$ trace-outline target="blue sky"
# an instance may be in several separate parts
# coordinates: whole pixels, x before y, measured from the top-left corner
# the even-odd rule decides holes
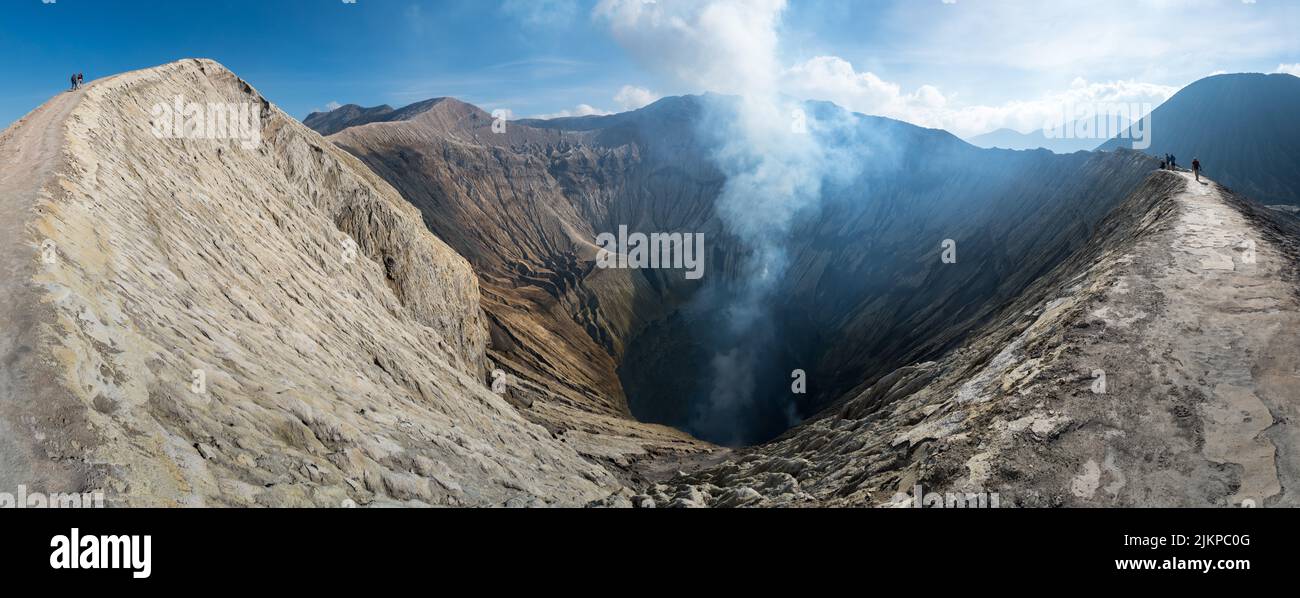
[[[710,91],[745,93],[762,84],[802,98],[831,100],[858,111],[880,114],[969,135],[1003,127],[1032,130],[1047,109],[1064,101],[1159,101],[1186,84],[1215,72],[1300,72],[1300,2],[1289,0],[1113,0],[1068,1],[958,0],[465,0],[208,0],[1,0],[0,9],[0,123],[8,124],[64,88],[70,72],[83,71],[91,78],[190,57],[211,57],[232,69],[291,114],[300,117],[335,103],[402,105],[435,96],[455,96],[488,109],[507,108],[517,117],[622,111],[664,95]]]

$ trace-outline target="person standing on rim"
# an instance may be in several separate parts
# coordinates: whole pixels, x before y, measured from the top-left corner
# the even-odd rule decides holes
[[[1198,158],[1194,158],[1192,164],[1192,168],[1196,181],[1199,182],[1199,173],[1201,166]]]
[[[78,86],[77,83],[77,77],[74,73],[71,77],[71,90],[76,90]]]

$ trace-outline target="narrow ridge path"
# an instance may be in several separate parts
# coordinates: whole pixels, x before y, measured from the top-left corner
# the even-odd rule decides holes
[[[1266,240],[1239,211],[1229,205],[1215,184],[1183,172],[1188,190],[1177,198],[1185,208],[1175,227],[1172,248],[1173,268],[1157,284],[1171,298],[1168,314],[1171,327],[1171,345],[1188,378],[1207,381],[1211,400],[1200,408],[1204,424],[1203,454],[1211,461],[1240,467],[1240,486],[1229,503],[1299,505],[1297,459],[1300,455],[1300,428],[1296,427],[1300,393],[1300,306],[1296,303],[1294,285],[1283,273],[1284,261],[1290,257]]]
[[[0,492],[16,493],[19,485],[28,486],[29,491],[65,490],[80,485],[71,470],[54,464],[27,440],[34,436],[28,431],[40,417],[55,416],[59,406],[36,400],[39,388],[48,387],[40,378],[40,365],[33,359],[38,317],[30,308],[40,304],[31,282],[40,264],[41,242],[28,227],[34,216],[38,196],[47,189],[53,194],[54,174],[66,164],[64,152],[67,119],[87,89],[64,92],[22,118],[0,134],[0,243],[0,295],[7,299],[0,303],[0,424]]]

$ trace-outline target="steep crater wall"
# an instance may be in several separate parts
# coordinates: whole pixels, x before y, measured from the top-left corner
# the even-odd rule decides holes
[[[875,117],[850,116],[865,153],[858,177],[827,188],[818,208],[801,214],[787,244],[791,265],[775,296],[771,330],[760,357],[761,381],[743,393],[746,400],[701,419],[701,400],[715,390],[710,364],[722,351],[711,336],[729,319],[723,303],[709,299],[741,283],[747,252],[718,219],[715,205],[726,179],[713,164],[712,150],[699,128],[711,97],[669,98],[639,111],[615,116],[509,123],[504,134],[494,133],[489,114],[450,99],[421,103],[422,111],[347,128],[330,138],[366,162],[424,213],[425,223],[475,264],[493,331],[491,355],[523,381],[511,391],[524,412],[557,430],[590,427],[585,414],[598,413],[605,423],[634,415],[726,444],[762,443],[817,412],[854,387],[909,363],[941,355],[1086,240],[1100,221],[1154,166],[1152,159],[1134,152],[1055,154],[976,149],[948,134]],[[634,231],[701,233],[708,239],[706,279],[695,283],[674,270],[602,270],[594,267],[596,233],[616,231],[621,224]],[[792,395],[790,374],[804,369],[809,381],[807,395]],[[958,263],[941,263],[942,241],[957,241]]]

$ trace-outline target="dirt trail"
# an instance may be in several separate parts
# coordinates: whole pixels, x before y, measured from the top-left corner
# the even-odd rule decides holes
[[[1060,406],[1068,419],[1085,423],[1058,443],[1083,461],[1069,481],[1071,499],[1081,504],[1119,504],[1133,506],[1266,506],[1297,505],[1300,430],[1295,425],[1300,396],[1300,309],[1289,256],[1230,203],[1216,183],[1180,172],[1184,188],[1172,198],[1175,208],[1167,227],[1143,240],[1121,259],[1111,284],[1089,304],[1079,325],[1089,329],[1073,342],[1080,354],[1070,361],[1075,372],[1105,372],[1107,388],[1103,396],[1088,392]]]
[[[0,135],[0,186],[0,254],[0,295],[7,298],[0,306],[0,358],[4,365],[0,373],[0,492],[14,492],[19,484],[33,489],[52,488],[66,489],[79,486],[71,469],[52,467],[46,459],[33,458],[34,451],[42,450],[22,440],[34,436],[24,432],[39,420],[69,406],[38,401],[39,391],[49,381],[41,379],[42,372],[31,357],[37,334],[37,317],[30,307],[38,304],[30,281],[40,264],[41,241],[29,226],[35,214],[36,198],[43,193],[54,193],[52,175],[68,163],[63,153],[67,118],[80,101],[84,91],[62,93],[15,123]]]
[[[1233,505],[1252,500],[1259,504],[1300,505],[1296,458],[1300,449],[1300,429],[1294,425],[1300,400],[1300,313],[1293,282],[1282,273],[1289,257],[1261,236],[1239,211],[1230,206],[1214,183],[1195,181],[1187,173],[1187,191],[1177,198],[1184,209],[1172,232],[1171,267],[1154,283],[1170,299],[1166,321],[1147,342],[1168,342],[1180,381],[1199,381],[1209,389],[1209,400],[1200,406],[1204,429],[1203,455],[1212,462],[1226,464],[1239,471],[1239,485],[1229,500]]]

